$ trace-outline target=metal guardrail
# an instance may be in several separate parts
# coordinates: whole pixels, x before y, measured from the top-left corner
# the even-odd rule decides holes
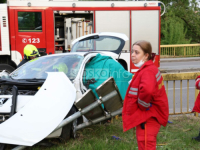
[[[169,113],[172,114],[189,114],[193,112],[189,111],[189,80],[192,80],[196,79],[197,76],[200,75],[200,72],[190,72],[188,73],[180,73],[166,74],[162,74],[163,78],[164,81],[166,82],[165,86],[167,95],[169,98],[168,93],[168,89],[169,81],[173,81],[173,113]],[[175,81],[180,81],[180,112],[175,112]],[[187,80],[187,111],[185,112],[183,112],[182,107],[183,106],[182,99],[183,101],[182,92],[182,86],[183,80]],[[195,89],[195,98],[194,102],[195,101],[197,96],[199,92],[199,90]],[[198,113],[195,113],[195,116],[198,116]],[[195,88],[195,85],[194,86]]]
[[[200,56],[200,44],[177,44],[175,45],[160,45],[161,58],[168,57],[185,57]]]

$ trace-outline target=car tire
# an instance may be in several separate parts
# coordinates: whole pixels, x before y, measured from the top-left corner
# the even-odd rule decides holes
[[[75,129],[77,125],[77,119],[75,119],[75,120],[63,127],[62,130],[61,134],[60,139],[65,142],[69,140],[71,138],[76,138],[76,131]],[[71,109],[69,112],[65,118],[66,118],[74,114],[75,112],[76,114],[76,109],[73,105]]]
[[[0,64],[0,72],[4,70],[6,70],[6,72],[10,74],[12,72],[16,69],[15,68],[9,65],[5,64]]]
[[[5,150],[6,148],[6,144],[1,144],[0,142],[0,150]]]

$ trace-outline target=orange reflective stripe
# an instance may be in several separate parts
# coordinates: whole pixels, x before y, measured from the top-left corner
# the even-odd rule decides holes
[[[163,81],[162,79],[162,81],[158,86],[159,91],[160,90],[164,84]]]

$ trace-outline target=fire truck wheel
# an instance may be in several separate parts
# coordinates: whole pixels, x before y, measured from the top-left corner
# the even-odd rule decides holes
[[[67,141],[71,138],[69,137],[76,138],[76,132],[75,128],[77,125],[77,119],[74,120],[74,121],[68,124],[62,128],[62,132],[60,137],[62,141],[66,142]],[[73,105],[71,109],[69,112],[65,118],[66,118],[74,114],[75,112],[76,114],[76,109]]]
[[[6,70],[7,73],[10,73],[14,71],[16,69],[11,66],[6,64],[0,64],[0,72],[4,70]]]
[[[6,144],[1,144],[0,142],[0,150],[5,150],[6,148]]]

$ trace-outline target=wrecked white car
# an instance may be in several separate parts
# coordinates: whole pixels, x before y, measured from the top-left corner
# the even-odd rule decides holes
[[[132,74],[126,71],[115,59],[121,51],[125,43],[128,38],[123,34],[105,33],[95,34],[85,36],[74,41],[74,44],[71,53],[67,53],[44,56],[28,62],[13,72],[8,76],[3,76],[0,80],[0,143],[28,146],[32,146],[45,138],[61,138],[65,140],[69,139],[71,137],[76,137],[76,130],[101,121],[121,113],[122,105],[126,90],[128,86],[128,81],[132,78]]]

